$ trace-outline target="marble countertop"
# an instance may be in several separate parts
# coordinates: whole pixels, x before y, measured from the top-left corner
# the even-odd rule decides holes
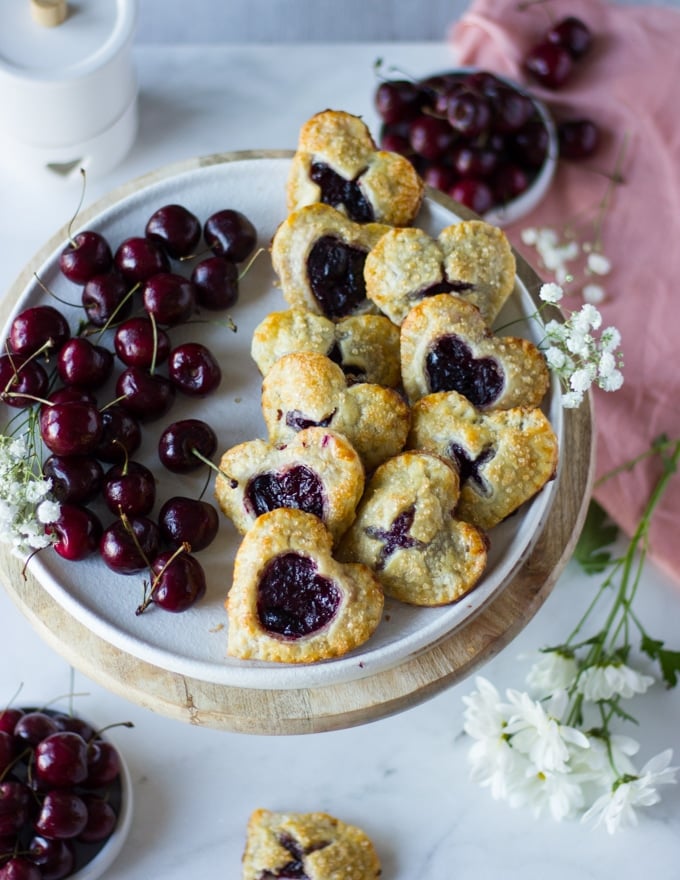
[[[302,811],[324,810],[366,829],[380,852],[385,880],[441,880],[452,877],[551,880],[633,878],[650,869],[657,880],[676,880],[680,861],[680,787],[666,787],[662,802],[644,813],[638,827],[614,838],[574,822],[557,823],[491,800],[489,793],[469,781],[466,757],[470,742],[463,732],[463,697],[474,685],[466,681],[402,714],[351,729],[304,736],[274,737],[234,734],[193,727],[155,714],[110,693],[77,671],[74,678],[78,710],[102,725],[131,719],[135,728],[111,732],[130,765],[136,801],[134,823],[126,847],[105,877],[134,880],[238,877],[247,818],[256,807]],[[379,58],[416,76],[450,67],[455,58],[445,44],[358,44],[354,45],[167,47],[136,45],[135,59],[140,85],[140,131],[129,158],[105,178],[87,181],[86,205],[131,178],[176,160],[228,150],[294,148],[300,124],[318,110],[335,106],[362,115],[373,128],[378,123],[372,106],[373,62]],[[72,216],[80,194],[80,183],[22,178],[0,168],[0,289],[6,290],[37,249]],[[70,666],[43,643],[3,590],[0,594],[0,704],[8,701],[23,682],[22,701],[42,703],[70,690]],[[526,665],[521,656],[564,637],[585,607],[597,584],[570,563],[546,603],[517,639],[482,670],[499,688],[522,687]],[[628,732],[641,742],[641,755],[648,757],[671,745],[679,756],[680,695],[657,686],[636,702],[640,726]],[[680,589],[650,563],[645,568],[638,609],[650,633],[676,647]]]

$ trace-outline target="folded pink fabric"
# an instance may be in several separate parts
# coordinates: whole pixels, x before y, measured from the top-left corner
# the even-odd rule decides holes
[[[608,298],[599,307],[604,323],[619,328],[625,360],[623,389],[612,393],[594,391],[597,437],[597,477],[643,453],[658,435],[680,438],[680,106],[677,88],[680,81],[680,12],[669,8],[625,6],[594,0],[553,0],[521,7],[518,0],[476,0],[449,34],[460,62],[504,74],[526,84],[534,94],[546,100],[557,118],[589,117],[607,133],[596,155],[580,163],[563,161],[547,198],[532,213],[506,230],[514,246],[536,266],[536,251],[521,244],[520,231],[530,226],[562,229],[567,219],[594,212],[609,183],[601,171],[614,171],[623,140],[627,139],[622,170],[625,181],[615,188],[602,228],[603,252],[612,262],[612,271],[604,280]],[[580,17],[590,27],[594,38],[591,51],[576,63],[572,78],[558,91],[541,90],[523,73],[522,63],[530,46],[539,41],[551,24],[569,15]],[[652,459],[603,483],[596,489],[595,497],[627,534],[632,533],[661,469]],[[650,555],[680,583],[680,473],[675,476],[655,514],[650,535]],[[567,308],[578,308],[579,300],[566,300]]]

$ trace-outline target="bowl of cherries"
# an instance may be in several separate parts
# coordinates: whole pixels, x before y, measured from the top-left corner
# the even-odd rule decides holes
[[[0,711],[0,880],[95,880],[110,866],[124,845],[131,823],[133,798],[129,771],[120,752],[106,736],[89,722],[68,712],[49,708],[11,707]]]
[[[382,122],[379,139],[381,148],[408,156],[427,185],[445,193],[491,223],[506,225],[529,213],[547,193],[557,167],[558,139],[555,123],[546,105],[517,83],[495,73],[473,68],[461,68],[429,76],[420,80],[386,79],[375,90],[375,105]]]

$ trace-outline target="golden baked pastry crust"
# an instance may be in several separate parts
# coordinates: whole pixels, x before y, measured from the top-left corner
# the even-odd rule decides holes
[[[487,324],[491,324],[515,286],[516,262],[509,241],[502,230],[480,220],[468,220],[447,226],[435,240],[422,230],[414,228],[392,229],[378,241],[366,258],[364,273],[367,295],[394,324],[401,324],[410,309],[432,289],[443,284],[453,285],[451,293],[477,306]]]
[[[457,601],[472,589],[482,575],[487,562],[487,540],[485,534],[475,526],[454,517],[459,491],[458,475],[452,466],[440,456],[420,451],[407,451],[387,461],[377,469],[370,479],[353,524],[343,539],[339,553],[339,558],[365,563],[376,573],[382,584],[386,595],[407,603],[424,606],[437,606]]]
[[[364,486],[364,469],[358,454],[343,436],[322,427],[311,427],[298,432],[287,445],[274,446],[261,439],[247,441],[229,449],[222,455],[219,465],[220,471],[215,482],[215,496],[223,513],[230,518],[239,532],[244,535],[264,510],[254,509],[248,489],[254,479],[282,480],[294,469],[303,467],[316,476],[322,491],[322,505],[321,518],[336,542],[352,523]],[[303,505],[314,500],[311,492],[307,492],[304,498],[289,506],[316,512]]]
[[[396,153],[378,150],[368,128],[361,118],[343,111],[326,110],[312,116],[301,128],[296,152],[291,164],[287,185],[287,203],[289,213],[322,201],[321,187],[310,177],[312,163],[322,162],[347,181],[356,181],[361,192],[373,211],[373,222],[397,226],[410,225],[418,214],[424,193],[424,185],[410,161]],[[338,210],[348,214],[347,206],[337,205]]]
[[[381,875],[381,865],[373,844],[363,830],[322,812],[303,813],[275,812],[257,808],[248,821],[246,844],[243,859],[243,880],[262,880],[264,876],[277,877],[292,861],[301,860],[304,874],[310,880],[375,880]]]
[[[313,424],[328,428],[345,436],[359,454],[366,470],[370,471],[383,461],[399,452],[404,446],[410,425],[410,409],[399,393],[393,389],[370,383],[359,383],[348,386],[341,368],[325,356],[311,352],[297,352],[283,357],[276,361],[263,380],[262,389],[262,411],[270,442],[275,445],[288,443],[299,429]]]
[[[533,343],[523,338],[493,334],[474,305],[450,294],[439,294],[423,300],[411,309],[401,327],[401,362],[404,387],[411,403],[434,391],[455,390],[465,394],[477,408],[488,410],[508,409],[517,406],[534,407],[539,405],[549,386],[549,371],[543,355]],[[470,354],[474,369],[480,372],[480,380],[472,379],[468,363],[461,380],[466,387],[437,387],[428,374],[427,360],[434,348],[442,342],[462,343]],[[481,374],[491,375],[498,386],[491,395],[487,393],[488,379]]]
[[[428,450],[449,459],[458,467],[463,456],[463,470],[468,472],[473,461],[478,478],[472,473],[462,480],[460,496],[456,512],[458,516],[485,529],[494,527],[540,491],[546,483],[555,477],[558,461],[558,444],[556,436],[546,416],[537,408],[518,408],[486,413],[479,412],[466,398],[455,392],[441,392],[424,397],[414,405],[412,412],[412,427],[408,441],[408,447]]]
[[[350,381],[362,381],[392,387],[399,386],[401,379],[399,328],[383,315],[366,314],[350,316],[334,322],[321,315],[297,308],[279,312],[272,312],[263,319],[254,331],[251,347],[251,355],[264,376],[277,360],[284,355],[300,351],[310,351],[329,356],[335,351],[339,357],[339,362]]]
[[[384,599],[381,584],[368,567],[358,564],[343,564],[332,557],[332,536],[320,520],[311,514],[295,509],[280,508],[259,516],[241,542],[235,557],[233,582],[225,603],[228,615],[228,656],[282,663],[308,663],[341,656],[366,642],[374,632],[381,619]],[[292,557],[300,557],[309,561],[315,577],[329,582],[339,603],[321,628],[296,636],[284,635],[265,628],[258,609],[262,581],[274,560],[285,567]],[[300,591],[308,586],[297,579],[290,587],[291,595],[300,595]],[[318,586],[313,584],[314,599],[306,602],[317,602]],[[286,599],[278,593],[277,600],[284,603]],[[278,608],[268,610],[280,614]]]
[[[351,312],[334,311],[327,315],[312,289],[308,268],[308,260],[313,248],[321,238],[330,237],[344,245],[367,254],[389,227],[378,223],[359,224],[354,222],[338,211],[326,204],[313,204],[290,213],[277,229],[271,242],[271,256],[273,268],[278,278],[284,299],[291,307],[307,309],[313,313],[335,318],[368,311],[377,312],[376,307],[363,295]],[[364,293],[362,276],[360,282]]]

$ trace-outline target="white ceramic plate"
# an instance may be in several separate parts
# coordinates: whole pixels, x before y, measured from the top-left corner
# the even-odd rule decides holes
[[[153,606],[140,616],[134,615],[143,594],[143,575],[123,576],[111,573],[97,556],[73,564],[51,551],[41,552],[29,563],[35,577],[66,611],[100,637],[133,656],[170,671],[226,686],[271,689],[318,687],[362,678],[393,666],[435,644],[471,618],[506,586],[531,550],[553,501],[554,486],[552,482],[517,514],[492,531],[488,568],[478,586],[459,603],[441,608],[417,608],[387,600],[383,622],[369,642],[343,658],[311,665],[284,665],[232,659],[226,656],[226,614],[223,604],[232,580],[232,563],[240,539],[230,522],[221,515],[221,529],[215,543],[198,555],[208,579],[208,593],[193,609],[173,615]],[[208,344],[224,368],[221,386],[215,394],[199,402],[179,398],[169,415],[147,427],[142,448],[134,457],[152,467],[158,479],[157,507],[172,494],[200,495],[208,472],[181,476],[168,473],[157,460],[157,434],[171,421],[187,417],[204,418],[218,434],[221,451],[248,439],[266,436],[260,409],[261,378],[250,356],[251,332],[268,312],[287,308],[275,281],[268,255],[261,255],[241,283],[240,299],[231,311],[238,333],[207,323],[171,329],[172,343],[192,338]],[[290,160],[285,154],[250,153],[208,157],[163,169],[99,203],[85,225],[105,234],[114,249],[126,237],[142,234],[150,213],[168,203],[182,203],[203,221],[216,210],[229,207],[243,211],[257,227],[261,244],[266,247],[286,212],[284,189]],[[60,275],[57,257],[66,242],[53,240],[54,249],[32,267],[49,289],[78,306],[81,290]],[[434,235],[460,218],[452,201],[430,194],[416,223]],[[532,313],[536,306],[518,277],[515,291],[498,320],[502,324]],[[559,438],[563,430],[558,388],[554,383],[544,405]],[[34,280],[20,294],[15,312],[46,301],[46,295]],[[512,326],[512,333],[538,340],[537,322],[525,321]],[[83,312],[60,305],[74,328]],[[101,404],[113,398],[99,393]],[[212,501],[212,480],[206,498]],[[105,525],[113,518],[103,512]]]

